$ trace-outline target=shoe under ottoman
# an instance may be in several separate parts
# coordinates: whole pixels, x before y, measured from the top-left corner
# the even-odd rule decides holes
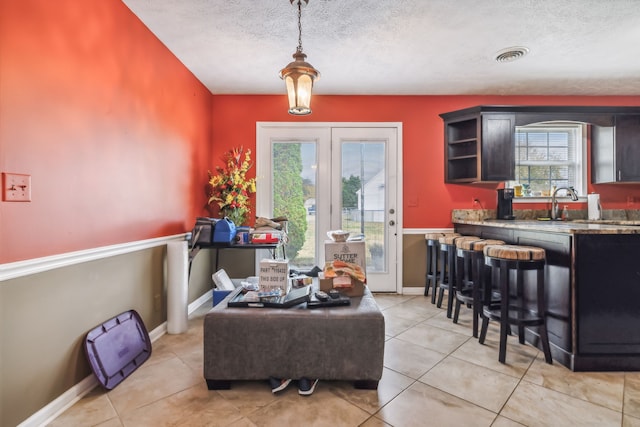
[[[204,316],[204,376],[209,389],[229,389],[233,380],[266,380],[270,377],[298,379],[304,377],[325,380],[342,380],[353,381],[356,388],[376,389],[382,375],[385,337],[384,332],[384,318],[370,291],[365,288],[364,296],[351,298],[351,306],[306,309],[306,304],[284,309],[264,308],[227,308],[227,301],[235,296],[239,290],[233,292]]]

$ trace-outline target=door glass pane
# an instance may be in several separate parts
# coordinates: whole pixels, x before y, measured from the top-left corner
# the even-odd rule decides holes
[[[385,205],[387,192],[386,183],[385,142],[354,141],[353,142],[343,142],[341,146],[342,182],[341,192],[342,196],[341,223],[341,229],[349,231],[354,235],[364,234],[367,244],[367,273],[380,272],[386,272],[385,240],[386,236],[385,229],[386,218]]]
[[[272,171],[273,193],[273,211],[274,217],[283,216],[288,219],[288,241],[286,245],[286,254],[291,269],[308,270],[317,264],[315,260],[316,242],[315,200],[317,163],[315,142],[285,141],[283,142],[274,142],[272,155],[273,163]]]

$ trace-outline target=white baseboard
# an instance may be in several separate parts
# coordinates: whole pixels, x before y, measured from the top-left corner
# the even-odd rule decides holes
[[[208,300],[212,300],[213,296],[212,290],[208,291],[200,297],[188,305],[188,313],[189,315],[206,303]],[[212,307],[212,302],[211,304],[211,309]]]
[[[24,421],[17,426],[19,427],[39,427],[47,425],[89,393],[99,384],[95,376],[91,374],[69,389],[64,393]],[[188,306],[188,314],[191,314],[208,301],[212,299],[212,291],[208,291]],[[164,322],[149,332],[149,336],[152,343],[167,333],[167,322]]]
[[[402,294],[405,295],[424,295],[424,287],[403,287],[402,290]]]
[[[35,427],[44,426],[48,424],[65,411],[81,399],[97,386],[98,382],[94,375],[90,375],[64,393],[24,421],[17,426],[20,427]]]
[[[167,322],[165,321],[153,330],[149,332],[149,336],[152,343],[156,341],[165,334],[167,333]]]

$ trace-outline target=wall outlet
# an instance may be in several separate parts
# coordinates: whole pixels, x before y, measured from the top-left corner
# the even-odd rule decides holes
[[[2,173],[2,197],[3,201],[14,202],[31,202],[31,175],[11,173]]]

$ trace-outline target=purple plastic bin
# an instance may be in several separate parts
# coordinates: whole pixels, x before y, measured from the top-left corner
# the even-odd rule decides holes
[[[132,310],[123,313],[107,321],[90,331],[87,335],[84,343],[86,354],[92,370],[103,387],[109,390],[113,389],[147,360],[151,354],[151,343],[148,333],[142,320],[136,311]]]

